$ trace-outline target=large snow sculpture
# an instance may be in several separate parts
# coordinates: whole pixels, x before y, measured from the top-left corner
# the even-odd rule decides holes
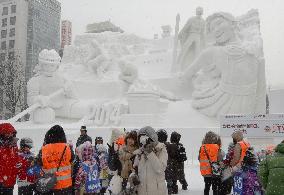
[[[202,19],[203,12],[203,8],[201,7],[197,7],[196,10],[196,16],[190,18],[180,32],[178,36],[179,40],[180,40],[181,50],[179,54],[177,63],[180,70],[181,71],[185,70],[192,62],[204,47],[204,41],[205,35],[204,37],[205,29],[205,22],[203,18]]]
[[[212,15],[207,18],[207,28],[209,33],[213,33],[215,40],[215,44],[202,51],[195,61],[188,67],[186,71],[182,74],[184,78],[191,78],[198,73],[194,83],[195,87],[192,97],[192,106],[202,113],[208,116],[215,117],[222,114],[252,114],[265,113],[265,98],[266,94],[265,85],[264,63],[260,51],[261,49],[259,39],[255,40],[251,39],[248,42],[245,37],[241,37],[237,27],[237,21],[231,14],[220,12]]]
[[[118,102],[111,101],[107,99],[95,100],[82,100],[78,99],[73,96],[71,84],[69,83],[56,73],[61,59],[55,50],[44,50],[39,53],[39,59],[38,74],[36,75],[28,81],[28,102],[29,106],[39,102],[40,107],[35,109],[32,114],[32,118],[35,123],[50,123],[54,121],[56,116],[57,117],[72,119],[79,119],[92,120],[97,125],[109,124],[112,122],[118,123],[119,119],[120,109],[122,105]]]

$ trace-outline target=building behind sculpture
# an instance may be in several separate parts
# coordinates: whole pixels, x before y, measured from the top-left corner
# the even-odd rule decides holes
[[[61,48],[64,49],[65,45],[71,45],[72,39],[72,23],[68,20],[63,20],[61,23]]]
[[[124,33],[122,32],[124,32],[120,27],[116,26],[109,21],[105,21],[105,22],[94,23],[90,24],[87,25],[86,30],[87,33],[99,33],[107,31],[116,32]]]
[[[24,67],[25,71],[25,79],[26,81],[32,77],[34,68],[38,62],[38,54],[44,48],[60,50],[60,27],[61,5],[57,0],[0,0],[0,27],[1,31],[0,40],[0,60],[3,61],[8,57],[13,58],[14,56],[18,56],[21,63]],[[4,109],[2,104],[0,104],[0,116],[3,116]],[[3,99],[3,91],[1,88],[0,93],[0,103]]]

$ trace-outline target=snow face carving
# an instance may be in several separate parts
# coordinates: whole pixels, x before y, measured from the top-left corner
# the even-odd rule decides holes
[[[207,29],[208,33],[212,33],[214,38],[214,44],[203,50],[200,54],[182,75],[186,78],[191,78],[195,75],[194,82],[194,90],[192,96],[192,107],[204,114],[211,117],[215,117],[224,114],[250,114],[265,113],[265,98],[266,94],[264,64],[263,55],[259,55],[261,49],[258,39],[252,39],[250,34],[248,40],[245,34],[240,34],[249,28],[254,32],[259,32],[258,15],[256,23],[249,22],[249,19],[255,20],[257,12],[253,11],[239,18],[239,21],[229,13],[216,13],[208,17],[206,21]],[[240,25],[240,30],[237,26],[238,22]],[[254,34],[259,38],[259,33]],[[258,31],[253,31],[253,29],[258,29]]]

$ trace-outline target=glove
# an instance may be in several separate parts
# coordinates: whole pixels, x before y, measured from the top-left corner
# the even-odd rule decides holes
[[[155,142],[152,142],[144,146],[144,153],[145,151],[148,155],[149,154],[154,151],[155,146],[156,146]]]

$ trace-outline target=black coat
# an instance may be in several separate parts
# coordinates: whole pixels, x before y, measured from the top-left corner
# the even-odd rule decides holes
[[[166,173],[166,180],[180,180],[185,178],[184,169],[184,162],[179,160],[178,160],[180,155],[179,152],[179,147],[183,145],[180,142],[179,144],[180,138],[180,134],[173,132],[171,136],[171,143],[166,143],[168,155],[168,161],[166,170],[165,175]]]
[[[80,135],[80,136],[77,140],[76,144],[76,148],[82,144],[87,141],[90,141],[92,144],[92,138],[86,134],[84,135]]]

